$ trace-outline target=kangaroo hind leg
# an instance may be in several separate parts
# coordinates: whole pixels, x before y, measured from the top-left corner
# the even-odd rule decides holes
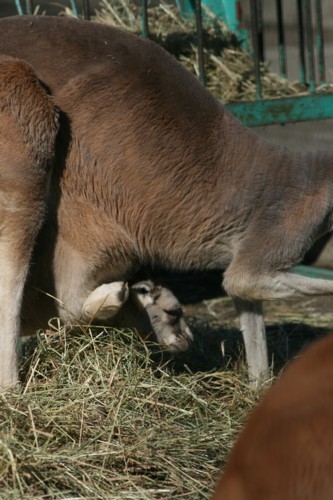
[[[333,295],[333,281],[305,277],[296,275],[289,271],[263,270],[250,270],[244,265],[231,263],[225,274],[224,281],[225,289],[234,300],[240,320],[249,371],[250,383],[255,384],[256,380],[267,379],[269,375],[269,371],[266,340],[265,329],[261,304],[263,300],[285,299],[309,296]]]

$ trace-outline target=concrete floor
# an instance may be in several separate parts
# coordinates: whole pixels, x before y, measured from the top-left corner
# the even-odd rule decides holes
[[[255,129],[258,134],[274,143],[284,145],[294,150],[304,150],[333,149],[333,120],[322,120],[324,121],[319,121],[295,123],[283,125],[278,125],[259,127]]]

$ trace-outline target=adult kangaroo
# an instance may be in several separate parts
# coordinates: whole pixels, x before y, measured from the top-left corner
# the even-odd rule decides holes
[[[290,364],[280,378],[266,393],[262,401],[254,411],[238,438],[232,451],[224,473],[214,493],[213,500],[331,500],[333,496],[332,469],[333,453],[333,367],[332,363],[333,349],[333,335],[331,334],[318,341],[314,342],[301,356]]]
[[[243,126],[173,57],[152,42],[112,27],[72,19],[42,16],[5,18],[0,21],[0,53],[23,59],[32,65],[43,85],[48,89],[61,113],[61,125],[55,153],[55,164],[47,198],[48,216],[34,258],[45,257],[49,239],[53,241],[49,256],[53,267],[54,289],[61,317],[65,320],[71,313],[80,318],[83,305],[97,287],[118,281],[120,288],[138,266],[157,264],[175,270],[225,269],[223,286],[235,302],[240,317],[251,383],[268,376],[268,361],[261,300],[333,293],[333,283],[294,275],[289,270],[305,253],[318,237],[332,228],[332,186],[333,156],[327,153],[297,154],[264,141],[252,131]]]

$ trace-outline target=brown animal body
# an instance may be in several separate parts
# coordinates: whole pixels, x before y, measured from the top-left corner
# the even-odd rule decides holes
[[[289,366],[276,383],[266,394],[241,433],[233,449],[224,474],[217,487],[213,500],[331,500],[333,496],[332,465],[333,459],[333,334],[316,342]]]
[[[0,135],[0,164],[1,184],[0,205],[1,227],[0,250],[2,270],[0,280],[2,330],[0,335],[1,347],[0,384],[4,387],[12,385],[17,379],[16,336],[20,328],[20,313],[21,317],[21,333],[32,334],[39,328],[45,327],[49,318],[57,314],[56,303],[45,295],[45,290],[54,293],[52,258],[56,238],[54,225],[46,215],[46,200],[51,169],[54,165],[57,132],[59,128],[59,112],[52,99],[41,85],[32,67],[22,60],[0,55],[0,120],[2,127]],[[192,333],[184,321],[182,309],[178,301],[171,291],[148,280],[132,284],[130,288],[123,282],[113,282],[96,288],[83,304],[79,318],[89,322],[97,320],[110,325],[137,329],[141,336],[148,339],[153,331],[162,348],[172,352],[184,351],[193,339]],[[42,230],[35,252],[25,292],[23,312],[20,311],[23,288],[26,281],[29,263],[40,227],[45,220],[47,229]],[[72,312],[67,311],[66,320]]]
[[[44,219],[46,203],[47,184],[53,162],[56,136],[58,131],[58,112],[52,100],[38,83],[34,71],[25,63],[0,55],[0,229],[0,260],[1,264],[0,277],[0,386],[5,387],[12,385],[17,379],[16,343],[20,320],[20,311],[23,289],[27,276],[28,268],[36,237]]]
[[[35,284],[45,265],[51,267],[46,285],[53,280],[54,287],[50,292],[57,297],[59,313],[64,320],[72,314],[80,318],[83,305],[101,284],[126,281],[139,266],[158,264],[176,270],[226,269],[223,285],[236,302],[243,331],[251,381],[267,376],[268,364],[261,300],[333,293],[333,283],[292,275],[288,270],[291,265],[301,260],[305,252],[318,237],[332,228],[332,154],[296,154],[263,141],[233,118],[207,90],[171,56],[155,44],[115,28],[66,18],[19,17],[0,20],[0,52],[30,62],[42,82],[47,86],[61,112],[61,128],[55,152],[55,166],[48,193],[48,216],[34,255],[31,279]],[[25,317],[35,299],[30,297],[25,302],[22,313]]]

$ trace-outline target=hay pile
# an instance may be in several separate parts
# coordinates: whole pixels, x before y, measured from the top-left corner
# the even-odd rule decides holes
[[[257,404],[260,394],[249,390],[244,366],[241,360],[234,328],[235,314],[229,297],[205,301],[191,307],[198,319],[190,324],[197,338],[193,350],[175,361],[165,359],[131,332],[100,328],[91,329],[79,326],[74,331],[56,324],[23,346],[25,361],[22,365],[21,390],[0,392],[0,497],[6,499],[28,498],[51,499],[208,499],[234,440],[244,423],[250,410]],[[266,313],[268,332],[269,349],[274,352],[276,365],[285,363],[288,356],[295,355],[305,342],[318,337],[332,320],[332,313],[314,312],[318,306],[318,298],[291,305],[283,301],[267,305]],[[221,371],[218,356],[222,346],[225,353],[225,362]],[[201,357],[210,361],[204,366]],[[310,326],[298,324],[301,320]]]
[[[197,320],[189,319],[197,340],[193,349],[175,361],[167,359],[145,344],[133,332],[78,326],[74,331],[56,324],[25,345],[21,376],[21,389],[0,394],[0,497],[6,499],[28,498],[49,499],[171,499],[208,499],[234,440],[252,408],[257,404],[260,394],[249,390],[238,342],[241,336],[234,331],[235,312],[228,296],[185,307],[188,314],[197,313]],[[318,312],[318,298],[292,304],[282,301],[268,304],[266,310],[269,350],[274,352],[276,365],[280,367],[308,341],[318,337],[332,321],[332,313]],[[221,346],[225,352],[224,364],[221,361]],[[325,307],[329,312],[330,304],[328,298]]]
[[[112,498],[135,499],[208,498],[230,446],[249,409],[256,402],[256,394],[249,394],[245,377],[229,371],[191,374],[185,369],[175,377],[171,365],[152,361],[151,352],[132,332],[107,331],[103,329],[78,329],[73,332],[56,326],[38,336],[37,347],[26,345],[27,356],[22,375],[22,390],[1,393],[0,420],[0,498]]]

